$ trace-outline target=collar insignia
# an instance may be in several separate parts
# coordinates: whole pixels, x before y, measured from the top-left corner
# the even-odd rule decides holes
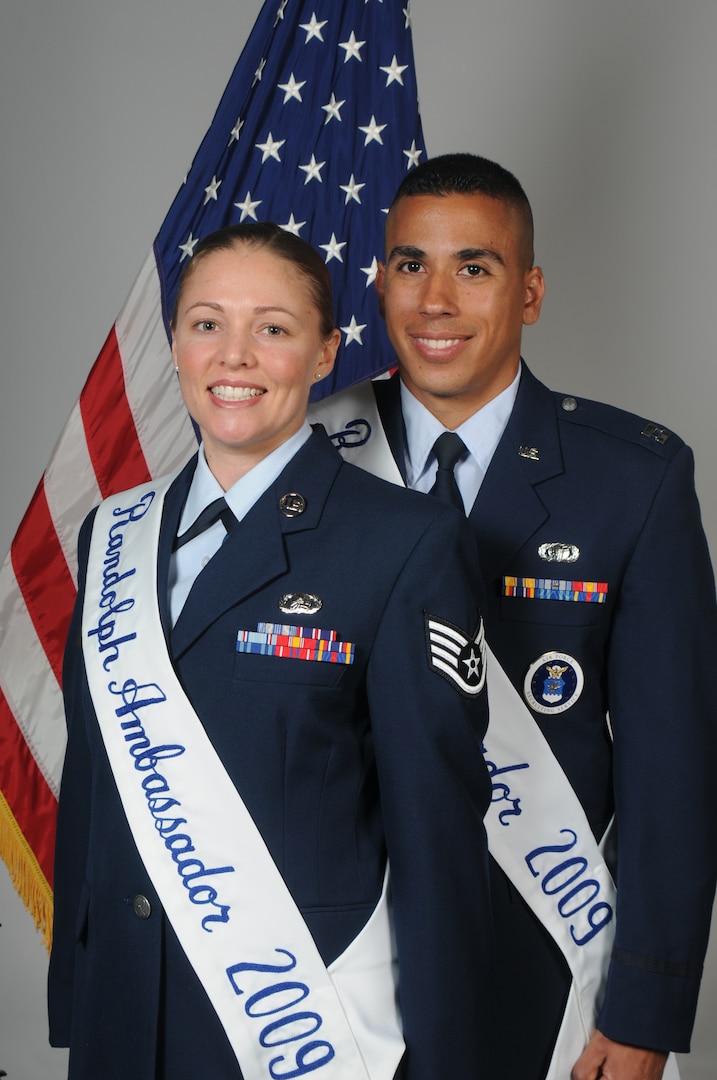
[[[303,513],[306,508],[306,501],[300,493],[290,492],[283,495],[279,501],[279,509],[282,514],[288,518],[293,518]]]

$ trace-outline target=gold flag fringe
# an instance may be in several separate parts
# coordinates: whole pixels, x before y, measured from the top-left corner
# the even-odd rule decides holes
[[[34,920],[36,928],[42,935],[45,946],[49,952],[52,939],[53,892],[32,850],[19,827],[7,802],[0,790],[0,856],[7,866],[14,886]]]

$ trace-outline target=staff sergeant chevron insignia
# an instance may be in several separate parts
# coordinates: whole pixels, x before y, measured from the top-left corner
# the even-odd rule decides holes
[[[473,637],[467,637],[461,629],[446,621],[428,613],[424,613],[429,667],[448,680],[465,696],[473,697],[480,693],[485,686],[486,670],[486,650],[484,629],[482,619]]]

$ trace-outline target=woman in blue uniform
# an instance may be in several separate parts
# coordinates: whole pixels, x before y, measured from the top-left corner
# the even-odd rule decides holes
[[[338,346],[328,274],[320,257],[307,243],[269,223],[225,228],[202,241],[184,270],[173,319],[173,358],[185,403],[201,434],[200,450],[180,473],[108,499],[82,526],[78,599],[66,651],[64,682],[69,737],[58,815],[55,934],[50,970],[51,1042],[70,1047],[70,1078],[295,1077],[313,1073],[328,1080],[480,1078],[490,982],[490,925],[483,815],[491,794],[480,743],[488,721],[476,551],[463,515],[440,502],[398,489],[344,463],[321,427],[312,431],[305,414],[311,384],[331,371]]]

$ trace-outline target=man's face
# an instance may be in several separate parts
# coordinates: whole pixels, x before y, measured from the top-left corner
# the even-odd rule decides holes
[[[478,194],[444,196],[420,195],[401,198],[389,215],[386,228],[386,263],[379,265],[376,286],[388,333],[397,355],[401,377],[408,389],[448,427],[455,428],[509,385],[517,374],[523,326],[537,321],[544,292],[542,271],[529,265],[530,257],[519,213],[501,201]]]

